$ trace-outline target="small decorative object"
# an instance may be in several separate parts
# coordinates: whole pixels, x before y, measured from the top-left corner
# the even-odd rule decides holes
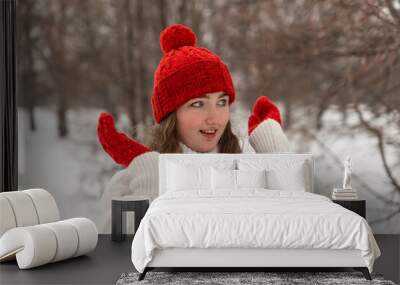
[[[344,164],[344,171],[343,188],[345,190],[350,190],[352,189],[351,184],[351,157],[349,156],[347,156],[345,161]]]
[[[351,184],[352,165],[351,158],[350,156],[347,156],[344,162],[344,172],[343,183],[342,188],[334,188],[332,195],[332,199],[337,200],[354,200],[358,199],[357,191],[353,190]]]

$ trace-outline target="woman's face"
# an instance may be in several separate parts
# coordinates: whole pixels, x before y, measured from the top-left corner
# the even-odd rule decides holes
[[[177,130],[179,138],[184,144],[193,150],[199,152],[208,152],[214,149],[217,145],[222,135],[229,120],[229,96],[221,92],[217,92],[213,93],[208,93],[201,97],[190,100],[176,110],[177,126]]]

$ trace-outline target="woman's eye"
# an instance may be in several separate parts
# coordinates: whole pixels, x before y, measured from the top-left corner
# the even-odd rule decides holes
[[[203,106],[203,102],[201,101],[197,101],[193,103],[189,106],[195,107],[199,107]]]
[[[227,102],[227,100],[225,99],[220,100],[218,103],[220,106],[225,106]]]

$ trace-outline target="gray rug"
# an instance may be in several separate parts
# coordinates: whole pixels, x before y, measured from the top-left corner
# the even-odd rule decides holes
[[[159,272],[151,271],[146,274],[145,280],[138,281],[139,273],[123,273],[116,284],[121,285],[146,284],[206,284],[222,284],[226,285],[237,284],[282,284],[286,285],[299,284],[327,284],[331,285],[336,284],[340,285],[347,284],[374,284],[395,285],[393,281],[384,280],[382,275],[378,274],[372,274],[372,281],[366,280],[361,272]]]

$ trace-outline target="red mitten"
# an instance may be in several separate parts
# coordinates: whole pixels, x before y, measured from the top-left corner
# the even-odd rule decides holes
[[[257,126],[264,121],[268,119],[272,119],[276,121],[280,124],[281,124],[281,119],[280,112],[276,105],[266,96],[260,96],[256,101],[253,107],[252,113],[248,120],[248,133],[249,137],[250,135]]]
[[[98,122],[98,137],[101,144],[103,148],[113,159],[117,163],[123,166],[127,167],[134,158],[144,153],[151,151],[149,148],[137,142],[133,139],[122,133],[118,132],[115,128],[113,117],[108,112],[101,112]]]

